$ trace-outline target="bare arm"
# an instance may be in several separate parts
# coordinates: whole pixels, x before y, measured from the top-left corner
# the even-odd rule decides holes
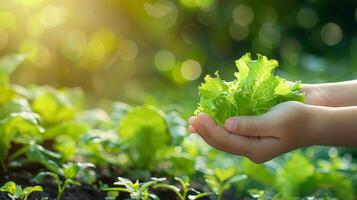
[[[310,132],[312,144],[334,146],[357,147],[357,106],[351,106],[347,107],[331,108],[324,107],[316,108],[321,111],[313,114],[318,116],[320,124],[314,124],[315,128]]]
[[[306,91],[307,101],[308,104],[324,106],[335,107],[339,107],[352,106],[357,105],[357,80],[349,81],[332,83],[318,84],[304,84],[302,89],[305,93]]]

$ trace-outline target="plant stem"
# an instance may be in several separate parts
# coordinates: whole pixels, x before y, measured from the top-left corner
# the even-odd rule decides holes
[[[223,191],[219,191],[217,196],[217,200],[222,200]]]
[[[13,160],[18,157],[22,155],[23,154],[25,154],[28,150],[28,146],[25,146],[21,148],[15,152],[10,156],[9,155],[9,160]]]
[[[0,160],[0,165],[2,170],[3,169],[6,173],[7,169],[6,166],[4,162],[4,160]]]
[[[59,185],[58,186],[58,189],[57,200],[61,200],[62,194],[64,190],[62,189],[64,188]]]

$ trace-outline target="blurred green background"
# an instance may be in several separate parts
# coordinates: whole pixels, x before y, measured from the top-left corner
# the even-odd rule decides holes
[[[47,84],[57,87],[83,87],[90,105],[96,103],[105,105],[109,99],[132,103],[155,102],[162,107],[168,107],[172,104],[177,104],[187,117],[191,114],[197,102],[197,87],[205,75],[219,70],[225,79],[232,79],[235,70],[234,61],[246,52],[261,53],[280,62],[279,74],[288,79],[312,83],[353,79],[357,78],[357,0],[328,1],[324,0],[270,0],[264,1],[254,0],[98,0],[0,0],[0,55],[19,52],[26,53],[29,57],[23,67],[17,70],[13,77],[13,82],[27,86],[33,84]]]

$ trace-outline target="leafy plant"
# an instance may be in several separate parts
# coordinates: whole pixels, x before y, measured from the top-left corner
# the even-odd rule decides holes
[[[2,138],[0,141],[0,162],[3,168],[5,168],[4,161],[6,157],[11,146],[11,142],[24,143],[30,140],[40,139],[40,134],[43,130],[39,125],[39,117],[36,113],[28,112],[20,112],[18,113],[12,113],[8,116],[0,121],[0,137]]]
[[[180,188],[173,185],[168,184],[164,183],[159,183],[155,185],[154,184],[154,188],[164,188],[169,190],[175,193],[177,197],[181,200],[186,200],[187,198],[191,200],[194,200],[199,199],[212,194],[207,192],[206,193],[202,193],[194,189],[189,187],[190,185],[188,176],[183,179],[178,177],[173,178],[180,183],[181,189]],[[196,194],[193,195],[188,195],[190,191]]]
[[[226,168],[222,169],[216,168],[218,169],[214,169],[214,171],[212,174],[208,174],[204,177],[206,177],[206,183],[217,196],[217,199],[220,200],[222,199],[223,192],[231,187],[232,184],[238,182],[247,178],[247,176],[243,174],[239,175],[236,174],[236,170],[233,168]]]
[[[13,98],[16,94],[16,92],[12,86],[10,85],[9,76],[25,59],[25,56],[20,54],[15,54],[11,55],[5,56],[0,59],[0,105],[7,102],[8,101]]]
[[[128,155],[135,166],[141,169],[151,169],[156,165],[158,161],[162,159],[164,152],[169,145],[171,140],[171,137],[168,131],[163,112],[152,106],[143,106],[132,109],[121,121],[118,131],[119,136],[123,139],[124,149],[128,154]]]
[[[4,192],[8,193],[8,195],[12,200],[19,199],[23,200],[27,200],[29,195],[34,192],[42,192],[43,190],[41,186],[25,187],[24,189],[19,185],[12,181],[10,181],[1,186],[0,188],[0,192]]]
[[[222,124],[230,117],[241,115],[255,115],[263,113],[267,111],[274,106],[282,102],[289,101],[304,101],[304,96],[300,91],[301,86],[299,82],[291,83],[277,76],[273,76],[273,70],[278,66],[278,62],[274,60],[269,60],[264,56],[258,54],[258,60],[252,60],[251,55],[248,53],[235,62],[239,71],[235,74],[236,80],[229,82],[227,82],[221,79],[218,73],[216,73],[216,77],[206,76],[205,81],[199,88],[200,100],[197,108],[195,114],[202,112],[206,113],[213,117],[217,123]]]
[[[57,194],[57,200],[60,200],[66,188],[70,186],[71,185],[76,185],[78,186],[82,184],[78,183],[75,179],[79,172],[80,172],[85,169],[90,168],[95,166],[89,163],[66,163],[68,164],[64,164],[62,169],[60,169],[60,173],[62,174],[65,179],[64,181],[61,181],[60,176],[57,174],[53,172],[41,172],[35,176],[33,180],[37,183],[41,182],[41,181],[44,177],[49,176],[53,178],[57,186],[58,193]]]
[[[151,180],[147,182],[141,183],[137,180],[134,182],[128,179],[122,177],[118,177],[118,181],[114,183],[114,185],[118,185],[120,187],[116,187],[102,188],[102,190],[107,191],[115,191],[129,193],[131,198],[131,199],[138,200],[148,200],[150,199],[159,200],[159,199],[155,194],[151,193],[149,189],[159,183],[166,180],[166,178],[151,178]]]

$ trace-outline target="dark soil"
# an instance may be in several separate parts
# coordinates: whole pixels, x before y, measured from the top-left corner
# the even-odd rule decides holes
[[[28,186],[41,185],[43,188],[43,192],[34,192],[29,196],[28,200],[56,200],[57,192],[57,186],[51,178],[47,177],[42,180],[41,184],[35,184],[32,180],[37,173],[45,168],[39,164],[35,163],[27,163],[20,166],[22,167],[11,167],[6,171],[0,170],[0,186],[9,181],[12,181],[24,188]],[[66,189],[62,197],[62,200],[105,200],[106,192],[100,191],[96,186],[99,184],[95,183],[93,185],[89,185],[83,184],[80,186],[73,186]],[[128,177],[128,174],[125,174],[125,172],[118,168],[109,166],[104,171],[96,168],[97,179],[106,184],[110,186],[116,181],[118,176]],[[154,190],[155,194],[159,196],[161,200],[176,200],[177,198],[173,192],[165,190],[156,189]],[[122,192],[117,199],[118,200],[130,199],[128,195]],[[11,200],[6,194],[0,192],[0,200]],[[202,200],[208,200],[208,198],[202,198]]]
[[[62,200],[105,200],[106,193],[98,189],[93,186],[83,184],[80,186],[76,186],[70,187],[66,189],[63,195]],[[19,170],[14,170],[15,172],[8,173],[0,172],[0,185],[2,185],[8,181],[13,181],[17,184],[22,186],[23,188],[27,186],[32,186],[37,185],[31,180],[34,176],[33,174],[27,171],[26,167]],[[43,192],[34,192],[29,196],[28,200],[56,200],[57,192],[57,187],[53,181],[49,178],[43,180],[40,185],[43,187]],[[161,200],[176,200],[177,198],[174,193],[164,190],[155,190],[155,194],[159,196]],[[122,193],[117,199],[118,200],[130,199],[127,194]],[[12,200],[4,193],[0,193],[0,200]],[[114,180],[112,180],[106,184],[112,185],[110,184],[114,182]],[[107,176],[105,179],[103,176],[103,180],[109,181]],[[37,166],[33,166],[33,170],[37,168]],[[202,198],[202,200],[208,200],[208,198]],[[112,177],[117,177],[116,175]]]

